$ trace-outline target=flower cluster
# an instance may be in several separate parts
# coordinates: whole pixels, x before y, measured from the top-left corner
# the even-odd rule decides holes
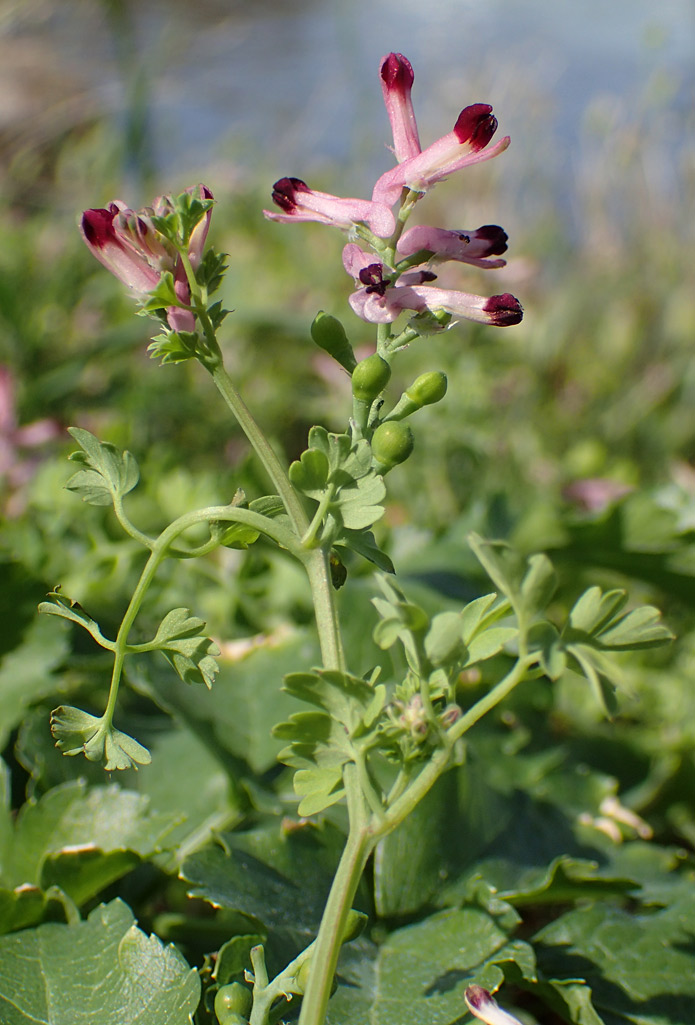
[[[140,295],[144,295],[156,289],[163,273],[170,272],[173,276],[175,296],[180,304],[168,307],[166,313],[169,326],[173,331],[193,332],[195,325],[195,316],[190,309],[191,293],[182,256],[173,243],[159,228],[158,223],[174,213],[174,204],[169,196],[157,197],[151,206],[136,212],[117,199],[104,208],[87,210],[83,213],[80,224],[82,236],[94,256],[121,281]],[[194,271],[199,267],[202,258],[210,220],[211,212],[209,208],[192,230],[187,241],[187,257]],[[203,184],[187,189],[184,194],[204,202],[212,200],[212,192]]]
[[[517,324],[524,315],[519,301],[509,293],[487,297],[432,286],[436,276],[432,269],[437,262],[452,260],[487,269],[502,267],[506,262],[498,257],[506,251],[507,235],[498,225],[487,225],[469,231],[420,226],[402,231],[411,207],[429,188],[464,167],[490,159],[508,148],[509,136],[490,146],[498,124],[488,104],[477,103],[463,108],[451,132],[422,150],[411,99],[414,72],[407,58],[393,52],[382,59],[380,73],[384,101],[392,129],[396,166],[382,175],[375,184],[371,200],[342,198],[310,189],[302,179],[287,177],[275,182],[272,199],[282,212],[264,210],[266,217],[280,222],[315,221],[347,229],[351,239],[343,253],[344,268],[354,278],[356,289],[349,301],[354,311],[365,321],[381,324],[392,323],[403,310],[433,314],[441,324],[460,318],[498,326]],[[396,216],[392,208],[400,203]]]

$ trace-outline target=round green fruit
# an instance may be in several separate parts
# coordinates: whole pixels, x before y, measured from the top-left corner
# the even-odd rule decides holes
[[[252,996],[249,988],[238,982],[234,982],[220,988],[215,995],[214,1006],[214,1011],[220,1025],[248,1025],[247,1018],[252,1006]]]
[[[414,441],[412,432],[408,426],[398,421],[382,423],[375,431],[372,440],[372,452],[374,457],[384,469],[389,469],[405,461],[413,451]]]
[[[391,369],[388,363],[377,354],[373,354],[357,364],[352,374],[352,389],[354,397],[360,401],[370,403],[384,390],[391,376]]]

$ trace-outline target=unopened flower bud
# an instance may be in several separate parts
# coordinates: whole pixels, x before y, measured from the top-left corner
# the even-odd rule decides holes
[[[391,369],[388,363],[378,354],[373,354],[357,364],[352,375],[352,389],[354,397],[360,402],[371,403],[384,390],[391,376]]]
[[[441,371],[430,371],[419,376],[407,390],[405,394],[410,401],[414,403],[416,408],[439,402],[445,396],[447,389],[447,376]]]
[[[328,353],[342,366],[350,373],[356,368],[356,361],[353,350],[342,324],[338,319],[320,310],[311,326],[311,334],[314,341],[319,347]]]
[[[436,403],[443,398],[447,390],[447,377],[443,372],[431,371],[419,376],[413,383],[401,396],[397,404],[383,421],[395,421],[402,420],[426,405]]]
[[[377,427],[372,438],[372,452],[374,457],[385,471],[405,461],[411,455],[414,445],[414,440],[412,432],[408,426],[399,422],[384,422]]]
[[[216,993],[214,1003],[214,1011],[220,1025],[242,1025],[247,1019],[252,1007],[252,995],[249,988],[238,982],[234,982],[221,987]]]

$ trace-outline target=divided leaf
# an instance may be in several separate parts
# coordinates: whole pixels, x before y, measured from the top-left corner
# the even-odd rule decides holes
[[[137,485],[139,478],[139,469],[135,459],[129,451],[120,452],[113,444],[101,442],[89,432],[83,429],[72,427],[67,429],[80,446],[81,451],[74,452],[69,457],[71,461],[81,464],[84,468],[77,471],[67,482],[66,488],[80,495],[84,501],[90,504],[101,506],[111,505],[115,497],[120,498],[129,492]]]
[[[205,621],[192,615],[188,608],[177,608],[168,613],[162,621],[152,642],[146,646],[150,650],[160,650],[172,665],[182,680],[187,683],[204,683],[209,690],[219,669],[215,656],[220,654],[219,649],[212,640],[201,632],[205,626]]]
[[[107,771],[134,768],[139,764],[149,764],[151,760],[150,752],[133,738],[117,729],[111,723],[72,706],[60,706],[51,712],[50,728],[57,747],[67,756],[82,754],[90,761],[101,762]]]
[[[114,650],[115,644],[104,637],[97,623],[86,612],[79,603],[60,593],[60,588],[58,587],[47,595],[48,600],[39,604],[38,611],[45,614],[54,615],[67,619],[80,625],[103,647],[109,650]]]

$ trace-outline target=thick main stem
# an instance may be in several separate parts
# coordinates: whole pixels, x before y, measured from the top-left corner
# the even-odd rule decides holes
[[[350,832],[337,869],[326,904],[312,955],[312,967],[306,992],[303,998],[298,1025],[323,1025],[349,912],[365,866],[375,842],[368,825],[368,819],[358,781],[354,773],[355,766],[347,766],[345,778],[350,819]]]

